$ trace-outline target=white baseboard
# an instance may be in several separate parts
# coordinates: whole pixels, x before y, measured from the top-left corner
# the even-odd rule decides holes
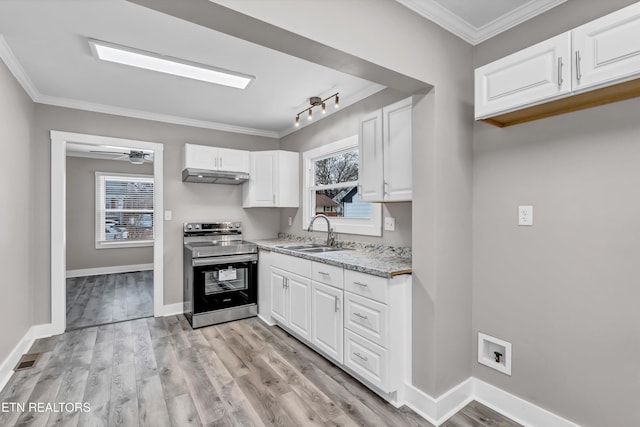
[[[276,324],[276,323],[272,321],[270,317],[268,319],[264,317],[260,314],[258,313],[257,317],[263,321],[263,322],[269,326],[275,326]]]
[[[69,278],[81,277],[108,274],[124,273],[140,271],[146,271],[155,269],[153,263],[146,264],[127,265],[119,266],[114,266],[94,268],[71,270],[66,270],[66,277]]]
[[[51,324],[44,324],[40,325],[35,325],[29,328],[23,338],[19,341],[11,352],[0,365],[0,390],[2,390],[6,385],[14,372],[13,370],[22,355],[28,351],[36,339],[51,336],[52,326]]]
[[[457,412],[473,400],[473,378],[469,378],[451,389],[436,399],[432,397],[410,384],[406,384],[404,392],[405,404],[419,414],[428,421],[436,426],[440,425]]]
[[[474,400],[525,426],[534,427],[581,427],[576,424],[518,397],[474,377],[471,377],[437,398],[432,397],[410,384],[405,384],[405,404],[435,426],[439,426],[469,403]]]
[[[162,309],[161,317],[165,317],[169,316],[182,314],[184,312],[183,308],[183,304],[181,301],[180,303],[176,303],[172,304],[164,305]]]
[[[579,425],[550,412],[527,401],[483,381],[478,379],[474,378],[474,400],[475,400],[515,421],[526,426],[537,427],[580,427]]]

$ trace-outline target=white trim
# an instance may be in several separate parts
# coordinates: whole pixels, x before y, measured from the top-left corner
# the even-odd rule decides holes
[[[101,136],[63,132],[52,130],[51,135],[51,284],[51,321],[54,333],[63,333],[66,328],[66,196],[66,142],[77,142],[90,145],[111,145],[117,147],[152,150],[154,153],[153,172],[155,180],[154,195],[154,218],[164,218],[163,187],[163,145],[159,143]],[[160,316],[164,310],[164,224],[162,220],[156,223],[153,257],[154,275],[154,316]]]
[[[554,414],[547,410],[485,382],[474,377],[474,399],[484,405],[525,426],[552,427],[580,427],[580,425]]]
[[[6,65],[16,79],[31,99],[35,102],[36,98],[40,96],[39,92],[33,82],[27,74],[22,66],[19,62],[11,49],[2,34],[0,34],[0,58]]]
[[[313,159],[323,157],[329,157],[337,152],[358,149],[358,135],[352,135],[352,136],[306,151],[302,153],[303,160],[302,205],[303,208],[302,225],[303,232],[307,230],[315,211],[315,198],[309,195],[311,184],[315,180],[312,175],[313,165]],[[332,227],[336,233],[363,235],[378,236],[382,236],[382,205],[378,203],[372,203],[372,217],[369,219],[364,219],[337,217],[330,217]],[[314,231],[327,233],[327,223],[324,221],[316,221],[314,224]]]
[[[405,404],[435,426],[439,426],[473,400],[473,379],[471,377],[449,390],[438,398],[434,398],[410,384],[406,384],[404,392],[405,396]]]
[[[238,126],[209,121],[199,120],[180,117],[115,106],[65,98],[39,94],[33,100],[38,103],[95,112],[115,115],[139,119],[200,128],[218,130],[227,132],[275,138],[279,138],[279,133],[277,132]]]
[[[51,331],[50,324],[45,324],[41,325],[35,325],[30,327],[22,338],[0,365],[0,390],[4,389],[13,374],[13,370],[22,355],[28,352],[36,339],[46,337],[52,335]]]
[[[543,13],[567,1],[568,0],[532,0],[480,27],[476,27],[444,7],[435,0],[395,0],[406,7],[461,38],[472,45],[476,45],[484,41]]]
[[[66,270],[66,277],[70,278],[110,274],[124,273],[140,271],[147,271],[155,269],[153,263],[148,263],[146,264],[127,265],[117,266],[113,266],[93,268],[70,270]]]
[[[410,384],[405,384],[404,397],[404,403],[428,421],[436,426],[440,426],[456,413],[469,403],[474,400],[525,426],[540,427],[580,427],[580,426],[547,410],[498,388],[474,377],[470,377],[437,398],[432,397]]]
[[[164,317],[183,314],[182,313],[184,312],[183,307],[184,307],[182,302],[178,303],[170,304],[163,306],[160,314],[155,316],[158,317]]]

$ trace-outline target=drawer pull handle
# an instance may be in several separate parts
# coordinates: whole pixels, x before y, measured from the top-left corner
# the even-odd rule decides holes
[[[368,287],[368,284],[366,283],[364,283],[356,281],[355,280],[354,284],[362,287]]]
[[[317,272],[321,275],[326,276],[330,276],[330,274],[326,272],[321,271]]]
[[[355,356],[362,360],[366,362],[367,360],[368,362],[368,358],[359,354],[357,351],[355,354],[354,352],[354,356]]]
[[[335,312],[338,312],[339,310],[339,301],[340,301],[338,297],[336,296],[334,296],[335,300]]]
[[[354,316],[358,317],[362,319],[366,320],[369,318],[365,315],[363,315],[357,312],[353,314],[355,315]]]

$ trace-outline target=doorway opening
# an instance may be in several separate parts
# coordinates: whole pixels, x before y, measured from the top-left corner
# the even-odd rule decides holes
[[[52,333],[60,333],[69,330],[163,314],[163,196],[163,147],[160,143],[64,132],[51,131],[52,149],[52,192],[51,256],[52,288],[51,301]]]

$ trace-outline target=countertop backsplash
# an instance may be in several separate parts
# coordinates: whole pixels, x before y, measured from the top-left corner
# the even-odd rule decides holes
[[[334,243],[334,247],[348,248],[361,250],[383,255],[406,257],[411,258],[412,254],[412,249],[409,247],[399,247],[361,242],[338,240],[337,238]],[[290,241],[296,241],[308,243],[325,244],[327,239],[322,237],[313,238],[306,236],[301,236],[284,233],[278,233],[278,239]]]

